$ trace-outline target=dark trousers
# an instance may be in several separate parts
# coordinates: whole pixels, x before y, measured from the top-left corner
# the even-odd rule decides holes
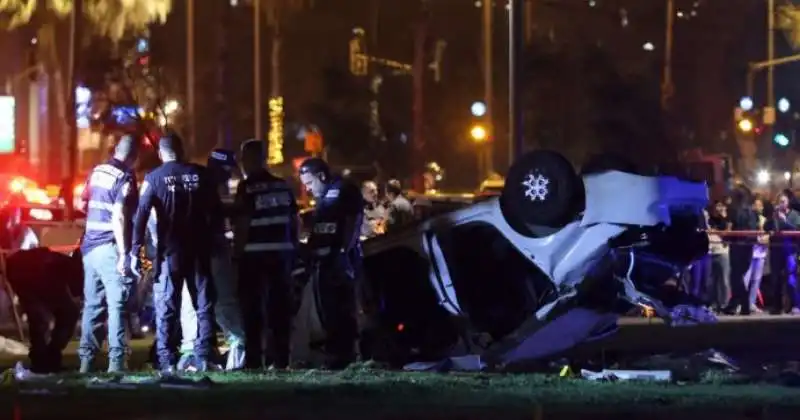
[[[742,312],[749,313],[749,294],[744,282],[745,275],[749,269],[753,254],[753,247],[750,243],[746,245],[730,245],[730,282],[731,298],[728,306],[731,308],[739,307]]]
[[[215,292],[210,273],[210,257],[194,255],[171,255],[162,258],[158,268],[157,279],[153,287],[156,315],[156,348],[159,366],[165,368],[174,364],[177,358],[178,347],[180,340],[179,317],[182,289],[185,282],[187,286],[197,315],[198,329],[198,336],[195,342],[194,355],[199,358],[208,360],[215,348],[214,319],[213,304],[215,300]]]
[[[354,273],[341,269],[338,264],[328,264],[324,262],[317,264],[315,271],[314,286],[322,325],[326,332],[325,351],[332,365],[343,365],[355,360],[355,346],[358,338],[357,307],[356,296],[357,288],[356,279]]]
[[[796,308],[800,302],[798,302],[797,271],[797,254],[780,247],[773,247],[770,253],[771,282],[773,287],[771,295],[773,298],[773,312],[784,312],[784,295],[788,298],[789,304],[789,308]]]
[[[46,292],[39,291],[17,290],[18,295],[22,309],[27,315],[30,340],[30,347],[29,356],[32,371],[39,373],[51,373],[60,371],[62,367],[62,352],[75,334],[76,326],[80,316],[80,311],[65,286],[62,291],[57,288],[51,289]],[[51,318],[54,322],[54,327],[50,328]]]
[[[246,253],[239,263],[239,285],[240,303],[243,315],[245,338],[245,367],[249,369],[260,369],[272,362],[276,367],[283,368],[289,366],[291,323],[294,302],[292,294],[291,271],[294,260],[291,255],[274,252],[260,252],[258,253]],[[266,349],[270,349],[272,354],[268,355]],[[267,346],[263,346],[266,340]]]

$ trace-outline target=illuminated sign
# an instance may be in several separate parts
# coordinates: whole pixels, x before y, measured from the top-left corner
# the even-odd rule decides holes
[[[76,104],[76,121],[78,129],[90,128],[91,106],[91,92],[88,88],[81,86],[76,88],[75,100]]]
[[[11,96],[0,96],[0,154],[14,153],[16,141],[15,134],[15,99]]]
[[[268,165],[275,165],[282,164],[284,161],[283,149],[284,137],[283,127],[284,119],[284,105],[282,97],[272,97],[268,103],[269,111],[270,129],[268,136]]]

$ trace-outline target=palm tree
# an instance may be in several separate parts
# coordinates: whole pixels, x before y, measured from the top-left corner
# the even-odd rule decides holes
[[[163,22],[171,10],[172,0],[0,0],[0,29],[12,30],[21,26],[31,24],[38,27],[38,48],[41,54],[39,65],[53,77],[56,106],[60,121],[65,121],[68,129],[69,174],[74,180],[77,170],[77,133],[76,120],[73,114],[75,108],[75,70],[84,40],[83,24],[89,22],[90,33],[106,37],[115,42],[119,41],[127,34],[146,31],[148,25],[154,22]],[[69,17],[72,18],[68,83],[64,84],[62,66],[58,57],[56,46],[55,21]]]

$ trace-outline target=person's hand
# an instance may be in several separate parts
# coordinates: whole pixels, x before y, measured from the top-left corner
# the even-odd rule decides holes
[[[777,215],[778,219],[782,221],[786,221],[787,217],[786,213],[779,211],[778,210]]]
[[[129,260],[129,265],[126,266],[129,272],[133,277],[140,278],[142,277],[142,262],[138,255],[131,254]]]

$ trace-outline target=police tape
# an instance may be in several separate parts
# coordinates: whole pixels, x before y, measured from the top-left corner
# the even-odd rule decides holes
[[[722,240],[716,240],[710,237],[710,245],[759,245],[765,247],[782,247],[787,245],[785,240],[797,238],[800,246],[800,231],[762,231],[748,230],[730,231],[708,230],[706,232],[711,236],[715,236]]]

